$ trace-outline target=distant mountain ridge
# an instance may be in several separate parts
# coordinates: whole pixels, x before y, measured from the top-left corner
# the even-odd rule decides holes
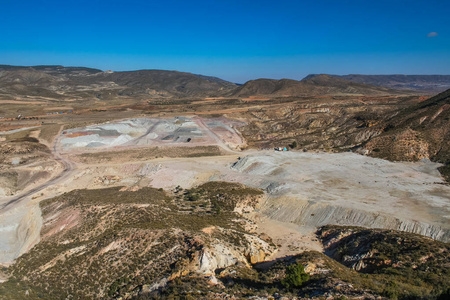
[[[275,80],[273,79],[259,79],[249,81],[242,86],[233,91],[232,95],[241,97],[246,96],[259,95],[282,96],[322,95],[343,95],[347,94],[354,95],[375,95],[396,94],[398,91],[384,87],[374,86],[360,83],[356,83],[330,75],[321,74],[319,75],[310,75],[299,81],[288,79]]]
[[[351,74],[347,75],[329,75],[351,81],[356,83],[360,83],[400,90],[410,90],[420,92],[436,94],[444,91],[450,88],[450,75],[402,75],[398,74],[394,75],[370,75]]]
[[[173,98],[219,96],[231,91],[236,88],[236,84],[214,77],[175,71],[155,70],[145,70],[116,72],[80,67],[44,66],[23,67],[0,65],[0,97],[5,98],[19,96],[36,96],[54,98],[64,98],[71,97],[78,98],[93,97],[101,99],[106,99],[118,97],[132,97],[143,98],[148,97]]]
[[[176,71],[156,70],[143,70],[115,72],[83,67],[67,67],[55,65],[21,66],[0,65],[0,99],[15,99],[19,97],[38,97],[54,99],[78,99],[95,98],[105,100],[121,97],[131,97],[139,99],[156,98],[228,97],[268,96],[273,97],[311,96],[324,95],[364,95],[375,96],[391,94],[420,93],[432,93],[450,88],[450,75],[346,75],[342,76],[322,74],[317,75],[312,74],[299,81],[291,79],[261,79],[251,80],[242,85],[237,84],[214,77]]]

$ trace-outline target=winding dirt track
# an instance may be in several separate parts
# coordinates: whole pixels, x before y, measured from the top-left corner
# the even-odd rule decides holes
[[[48,181],[17,196],[16,196],[0,206],[0,214],[14,207],[14,204],[18,204],[30,196],[43,190],[48,187],[59,183],[65,180],[71,176],[75,167],[74,163],[66,159],[59,153],[58,144],[59,144],[60,132],[59,132],[53,143],[52,152],[54,159],[60,163],[63,167],[63,171],[53,178]]]

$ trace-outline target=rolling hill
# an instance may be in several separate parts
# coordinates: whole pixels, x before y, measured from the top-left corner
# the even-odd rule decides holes
[[[151,98],[173,98],[196,97],[219,96],[234,89],[238,85],[217,78],[176,71],[152,70],[145,70],[121,72],[103,71],[96,69],[74,67],[52,66],[20,67],[2,65],[0,69],[0,97],[6,99],[21,96],[45,97],[54,99],[77,98],[87,98],[110,99],[120,97]]]
[[[259,79],[249,81],[231,93],[232,96],[244,97],[257,95],[266,96],[273,96],[284,97],[295,96],[340,95],[377,95],[396,94],[398,91],[383,87],[372,86],[366,84],[356,83],[343,79],[328,75],[322,74],[320,75],[311,75],[306,77],[300,81],[289,79],[273,80],[275,79]]]

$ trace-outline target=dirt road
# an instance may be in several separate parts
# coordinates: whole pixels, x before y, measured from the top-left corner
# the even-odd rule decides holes
[[[53,143],[52,150],[54,159],[62,165],[62,171],[58,174],[46,182],[9,199],[0,205],[0,264],[8,265],[17,257],[26,252],[40,240],[40,231],[42,224],[42,218],[38,202],[33,201],[33,196],[49,187],[60,184],[72,177],[76,168],[74,164],[62,156],[59,151],[59,134]]]

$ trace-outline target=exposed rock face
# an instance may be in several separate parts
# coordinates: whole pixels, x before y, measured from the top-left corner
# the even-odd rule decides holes
[[[256,236],[248,234],[244,234],[239,245],[228,244],[225,240],[217,240],[208,241],[209,246],[204,247],[198,256],[198,269],[193,271],[195,271],[205,275],[214,275],[216,270],[225,268],[240,263],[248,266],[266,261],[277,248]],[[223,234],[234,234],[221,228],[216,228]]]
[[[409,268],[427,271],[427,266],[436,265],[448,265],[448,261],[450,253],[449,244],[438,242],[419,235],[415,235],[393,231],[379,230],[370,230],[362,228],[354,227],[324,226],[319,231],[319,236],[323,241],[326,254],[347,266],[357,271],[361,271],[367,273],[377,272],[382,273],[380,270],[387,268],[396,268],[398,269]]]
[[[401,219],[385,214],[381,214],[378,212],[371,212],[358,209],[327,204],[326,205],[309,201],[296,201],[297,206],[277,207],[267,208],[263,211],[271,218],[285,222],[292,222],[301,226],[316,227],[320,227],[328,224],[343,225],[355,225],[370,228],[382,228],[410,232],[430,237],[434,239],[446,242],[450,242],[450,229],[436,225],[418,221],[405,219]]]

